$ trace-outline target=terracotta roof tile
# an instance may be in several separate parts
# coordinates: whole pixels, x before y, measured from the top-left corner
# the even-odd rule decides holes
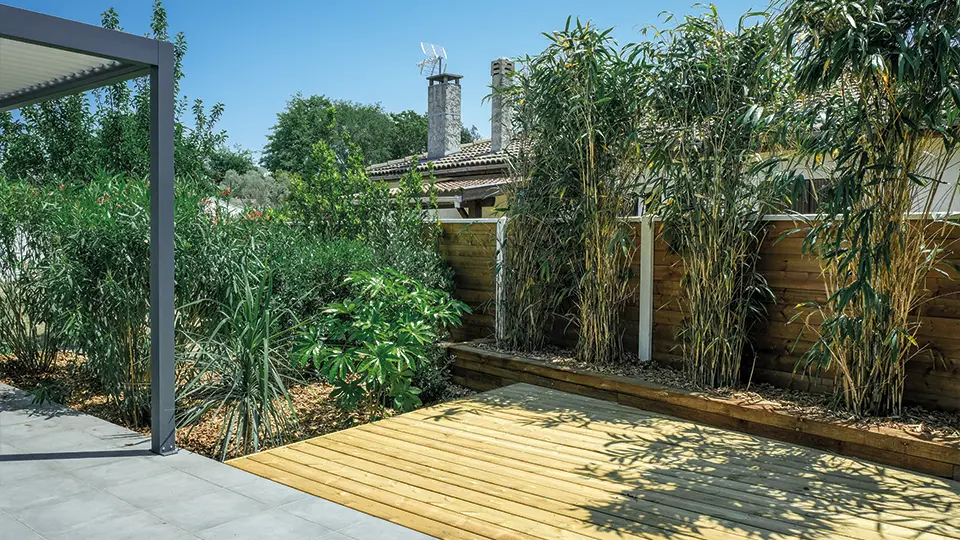
[[[482,187],[491,187],[503,185],[515,181],[515,178],[502,176],[496,177],[484,177],[480,178],[474,177],[462,179],[454,179],[438,180],[434,185],[439,196],[444,196],[462,194],[463,190]],[[396,194],[400,189],[395,187],[390,190],[392,194]],[[424,186],[425,192],[429,186]]]
[[[472,173],[478,167],[488,166],[490,170],[488,174],[501,174],[507,170],[507,156],[518,146],[515,141],[506,149],[495,153],[491,151],[491,142],[488,138],[472,143],[464,144],[459,152],[432,161],[435,171],[442,172],[446,175],[455,174],[458,168],[470,168]],[[412,158],[402,158],[368,166],[367,171],[371,177],[397,177],[409,170]],[[418,170],[426,171],[429,161],[425,153],[416,156]]]
[[[451,179],[436,182],[435,186],[439,194],[443,195],[458,192],[465,189],[476,188],[483,186],[497,186],[513,182],[513,178],[502,176],[503,177],[485,178]]]

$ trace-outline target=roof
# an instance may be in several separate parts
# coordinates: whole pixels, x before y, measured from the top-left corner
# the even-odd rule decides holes
[[[49,99],[83,91],[150,73],[151,66],[158,65],[158,48],[173,46],[142,37],[48,16],[0,4],[0,111],[9,110]]]
[[[414,159],[417,163],[417,169],[423,173],[427,170],[428,164],[432,161],[434,170],[440,176],[448,177],[452,176],[503,175],[507,174],[509,165],[507,157],[520,147],[516,142],[512,142],[507,148],[498,152],[491,152],[491,142],[488,138],[463,145],[460,151],[438,159],[428,160],[425,153],[409,158],[403,158],[372,165],[367,167],[368,175],[377,179],[389,180],[398,178],[408,171]]]
[[[516,179],[506,176],[499,176],[493,177],[486,176],[478,178],[444,179],[439,180],[433,184],[438,196],[443,196],[462,195],[465,190],[476,190],[485,188],[489,188],[493,189],[505,184],[510,183]],[[399,192],[399,187],[394,187],[389,191],[394,195]],[[424,185],[424,191],[426,192],[430,189],[431,185]]]

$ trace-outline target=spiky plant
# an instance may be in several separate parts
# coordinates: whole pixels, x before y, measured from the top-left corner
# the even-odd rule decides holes
[[[272,272],[252,261],[252,268],[237,278],[239,293],[228,305],[222,305],[221,321],[208,335],[193,339],[186,339],[179,360],[188,378],[178,392],[180,407],[178,425],[194,426],[210,416],[221,419],[219,449],[220,459],[258,451],[265,445],[281,444],[297,424],[296,410],[288,393],[284,373],[293,328],[279,329],[282,309],[274,305]]]

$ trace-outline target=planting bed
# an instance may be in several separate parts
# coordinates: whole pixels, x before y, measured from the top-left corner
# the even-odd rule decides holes
[[[96,390],[94,382],[87,377],[79,365],[85,360],[82,356],[76,357],[71,353],[60,353],[55,364],[49,372],[41,375],[26,375],[11,368],[11,356],[0,354],[0,382],[27,391],[32,391],[41,386],[48,389],[45,399],[63,404],[74,410],[126,427],[144,434],[149,434],[149,426],[128,426],[119,416],[104,394]],[[324,382],[313,381],[306,383],[289,385],[288,392],[298,414],[299,428],[287,434],[285,444],[334,432],[366,423],[376,419],[364,411],[346,412],[338,408],[330,396],[333,386]],[[193,427],[185,427],[177,429],[177,447],[219,460],[219,438],[223,420],[221,416],[209,414]],[[461,398],[472,394],[471,390],[451,384],[442,399],[427,406],[443,401]],[[271,445],[264,445],[263,449],[268,449]]]
[[[940,426],[935,430],[893,421],[870,424],[860,419],[844,420],[842,416],[817,413],[818,408],[790,407],[779,401],[767,400],[755,393],[712,393],[668,386],[635,376],[605,374],[566,364],[550,357],[534,358],[492,350],[488,345],[473,343],[448,344],[447,350],[452,362],[454,382],[472,389],[483,391],[519,382],[529,383],[601,399],[694,421],[708,425],[735,430],[821,449],[948,478],[960,479],[960,435],[951,429],[949,422],[933,413],[931,417]]]

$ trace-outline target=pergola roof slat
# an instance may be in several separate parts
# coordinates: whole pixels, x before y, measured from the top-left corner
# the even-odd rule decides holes
[[[69,87],[73,92],[85,81],[96,81],[99,86],[105,74],[115,75],[122,74],[129,75],[131,71],[142,71],[141,66],[126,64],[115,60],[37,45],[4,38],[0,38],[0,109],[17,105],[21,106],[34,94],[50,95],[59,86]]]

